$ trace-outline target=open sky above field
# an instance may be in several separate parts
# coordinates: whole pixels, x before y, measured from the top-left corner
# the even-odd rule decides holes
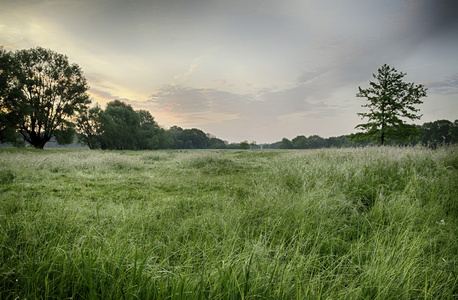
[[[14,50],[42,46],[67,55],[70,61],[81,66],[89,83],[91,96],[102,104],[114,99],[124,100],[135,108],[150,110],[159,124],[168,127],[176,125],[186,128],[195,127],[231,142],[243,141],[274,142],[286,137],[317,134],[323,137],[336,136],[355,132],[354,127],[361,122],[356,113],[363,110],[360,106],[365,101],[355,97],[359,86],[366,87],[377,69],[386,63],[407,74],[405,81],[425,84],[429,89],[423,105],[419,106],[423,115],[419,123],[443,119],[458,119],[458,0],[389,0],[383,1],[351,0],[347,1],[275,0],[1,0],[0,5],[0,44],[9,50]]]

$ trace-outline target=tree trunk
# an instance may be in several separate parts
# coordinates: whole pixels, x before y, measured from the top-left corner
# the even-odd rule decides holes
[[[386,124],[382,123],[381,132],[381,145],[384,146],[385,142],[385,125]]]
[[[30,143],[34,148],[42,150],[42,148],[43,150],[45,145],[50,139],[51,138],[46,135],[42,136],[39,135],[41,134],[36,134],[36,135],[30,138]]]

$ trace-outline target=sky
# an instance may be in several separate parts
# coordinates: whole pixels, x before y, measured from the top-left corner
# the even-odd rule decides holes
[[[291,139],[299,135],[328,137],[354,133],[356,125],[364,122],[356,113],[366,111],[361,107],[367,100],[355,97],[359,87],[368,87],[374,73],[385,63],[406,74],[404,81],[427,86],[429,94],[418,107],[423,117],[417,124],[443,119],[458,120],[458,1],[446,0],[208,0],[0,0],[0,46],[12,51],[40,46],[67,55],[70,62],[79,64],[90,87],[89,93],[93,100],[103,105],[115,99],[125,101],[136,109],[147,109],[164,129],[175,125],[185,128],[197,128],[229,142],[252,141],[259,143],[273,143],[285,137]]]

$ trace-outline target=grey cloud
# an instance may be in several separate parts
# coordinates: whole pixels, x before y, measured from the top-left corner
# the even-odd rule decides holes
[[[278,91],[262,91],[257,94],[240,95],[224,91],[213,89],[203,89],[189,88],[177,86],[165,86],[160,90],[154,93],[147,102],[155,109],[162,111],[167,111],[180,114],[191,117],[205,112],[217,114],[224,114],[239,115],[238,121],[251,120],[257,124],[267,124],[272,122],[272,120],[279,120],[281,116],[298,113],[303,113],[304,117],[312,115],[319,116],[334,114],[338,114],[340,108],[333,107],[323,102],[311,102],[307,98],[313,96],[312,89],[306,85],[302,84],[291,88]]]
[[[455,75],[450,77],[445,78],[443,81],[430,82],[426,84],[426,86],[429,90],[429,92],[436,93],[444,95],[454,95],[458,94],[458,74]]]
[[[106,100],[106,101],[119,100],[129,103],[135,102],[127,98],[123,98],[108,92],[104,91],[94,88],[90,88],[90,93],[91,93],[98,96],[99,97]]]
[[[398,65],[407,60],[429,39],[438,35],[448,35],[450,39],[458,38],[458,2],[450,0],[427,0],[423,2],[408,2],[404,8],[389,13],[384,17],[379,15],[377,20],[371,27],[360,34],[342,31],[343,36],[337,37],[328,36],[323,38],[314,46],[318,51],[329,56],[325,63],[311,71],[305,72],[299,78],[299,82],[306,82],[318,78],[328,80],[333,89],[345,85],[353,84],[372,79],[371,74],[376,72],[377,68],[386,63],[393,66]],[[374,4],[372,10],[379,7]],[[360,27],[365,25],[358,23]],[[392,6],[391,2],[387,7]],[[350,21],[351,24],[357,24]],[[343,28],[352,28],[343,26]]]
[[[319,69],[311,70],[304,71],[298,78],[297,81],[300,83],[308,83],[313,81],[328,73],[330,71],[323,68]]]
[[[445,33],[452,32],[455,37],[457,37],[458,21],[458,1],[452,0],[428,0],[422,9],[418,19],[419,26],[424,30],[426,34],[431,35],[441,34]]]
[[[244,101],[244,97],[233,93],[221,91],[213,89],[207,89],[191,88],[180,86],[165,85],[159,90],[152,94],[147,102],[154,104],[158,109],[167,110],[172,110],[178,113],[183,113],[207,111],[222,111],[232,113],[237,112],[237,106],[240,106]]]

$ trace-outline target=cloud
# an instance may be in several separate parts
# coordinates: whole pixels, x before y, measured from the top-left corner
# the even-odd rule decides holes
[[[203,61],[204,57],[202,56],[193,59],[186,72],[181,74],[175,75],[173,80],[173,84],[179,84],[185,82],[191,75],[195,73],[198,68],[199,64]]]
[[[453,0],[429,0],[424,2],[424,5],[420,6],[417,16],[417,24],[424,35],[430,37],[440,34],[445,34],[452,33],[455,37],[457,36],[458,20],[458,2]]]
[[[166,85],[154,92],[146,102],[151,104],[155,109],[177,113],[199,113],[203,111],[212,112],[226,112],[230,114],[239,113],[237,107],[240,107],[240,104],[244,102],[245,97],[233,93],[211,89],[191,88],[178,85]]]
[[[455,76],[446,77],[443,81],[430,82],[426,83],[426,86],[429,90],[429,92],[435,93],[443,95],[457,95],[458,93],[458,74],[453,75]]]
[[[124,100],[136,108],[149,109],[161,125],[176,125],[198,127],[227,139],[250,138],[249,134],[272,141],[269,136],[281,137],[296,133],[305,135],[304,128],[315,128],[317,134],[327,134],[322,129],[328,126],[331,133],[331,122],[337,122],[334,131],[344,130],[342,124],[354,122],[359,103],[354,100],[358,85],[366,86],[379,67],[386,63],[408,73],[415,82],[428,82],[430,96],[450,97],[457,94],[456,49],[458,38],[458,2],[450,0],[379,1],[350,0],[346,1],[290,0],[285,1],[265,0],[126,1],[120,0],[80,1],[28,0],[3,0],[0,12],[0,40],[10,49],[28,48],[40,45],[68,55],[70,60],[79,64],[84,70],[94,98],[104,103],[116,99]],[[449,113],[452,105],[437,109]],[[434,64],[430,63],[440,60],[445,62]],[[351,131],[354,126],[346,126]]]
[[[105,104],[116,99],[116,100],[120,100],[128,103],[133,101],[131,99],[120,97],[117,95],[113,95],[112,93],[96,89],[97,88],[91,88],[88,92],[88,93],[93,99],[101,104]]]
[[[218,135],[218,133],[228,136],[241,134],[237,129],[248,132],[247,127],[251,130],[270,127],[281,128],[281,124],[292,118],[298,121],[307,119],[330,118],[341,115],[348,107],[343,104],[330,104],[316,98],[313,92],[318,92],[319,88],[314,89],[309,85],[303,83],[296,86],[281,90],[272,90],[266,89],[250,94],[239,94],[213,89],[206,89],[167,85],[154,92],[146,102],[130,102],[134,106],[140,105],[145,109],[150,110],[154,116],[156,113],[169,116],[179,124],[167,124],[167,126],[175,125],[193,127],[198,127]]]

